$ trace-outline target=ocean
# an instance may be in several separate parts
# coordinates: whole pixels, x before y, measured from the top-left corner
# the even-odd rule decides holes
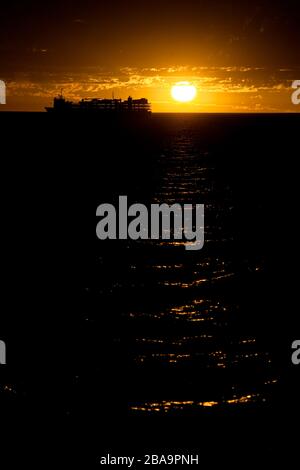
[[[22,209],[14,242],[18,280],[13,275],[9,290],[25,292],[25,305],[31,302],[32,308],[22,315],[17,299],[18,311],[6,316],[4,332],[8,347],[14,348],[9,367],[9,389],[3,392],[14,412],[53,415],[58,425],[77,429],[77,437],[98,426],[106,432],[101,444],[106,448],[123,445],[127,432],[132,438],[129,446],[142,445],[153,448],[179,446],[207,450],[215,441],[210,436],[217,428],[221,434],[217,439],[228,449],[228,443],[235,439],[248,450],[253,440],[269,452],[277,446],[278,417],[291,417],[296,405],[298,381],[290,359],[295,334],[296,291],[292,274],[296,258],[297,229],[296,225],[298,182],[297,170],[299,115],[216,115],[154,114],[149,122],[121,127],[89,120],[63,119],[43,114],[32,114],[23,128],[24,115],[8,116],[9,128],[18,129],[19,137],[11,144],[19,150],[20,166],[14,162],[13,185],[30,211]],[[186,251],[182,240],[100,240],[96,238],[95,208],[102,203],[117,204],[119,195],[127,195],[130,203],[205,204],[205,242],[202,251]],[[26,347],[32,360],[19,359]],[[31,274],[27,272],[28,263],[34,266]],[[230,440],[225,429],[231,429]],[[16,173],[22,184],[16,182]]]

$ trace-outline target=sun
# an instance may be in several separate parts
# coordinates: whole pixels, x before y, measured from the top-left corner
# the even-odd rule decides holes
[[[171,94],[174,100],[181,102],[189,102],[193,100],[196,96],[197,92],[197,90],[195,86],[190,84],[191,83],[187,81],[183,81],[175,84],[171,89]]]

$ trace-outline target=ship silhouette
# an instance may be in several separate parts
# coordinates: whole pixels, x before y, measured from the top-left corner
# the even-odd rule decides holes
[[[126,100],[111,98],[113,99],[103,99],[99,98],[81,99],[80,101],[76,102],[66,100],[62,93],[59,96],[54,98],[53,107],[47,107],[45,108],[47,112],[64,113],[64,112],[81,113],[98,113],[102,115],[123,115],[127,116],[132,115],[141,117],[145,117],[151,115],[151,106],[146,98],[134,99],[130,96]]]

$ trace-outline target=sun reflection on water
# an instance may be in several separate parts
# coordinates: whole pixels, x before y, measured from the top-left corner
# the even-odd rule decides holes
[[[165,400],[161,401],[148,402],[138,405],[134,405],[130,407],[131,411],[142,412],[160,412],[164,413],[192,408],[205,408],[220,407],[236,405],[241,405],[250,404],[256,402],[263,402],[267,399],[263,394],[259,393],[250,394],[238,396],[234,396],[229,399],[225,399],[218,401],[175,401],[171,400],[169,401]]]

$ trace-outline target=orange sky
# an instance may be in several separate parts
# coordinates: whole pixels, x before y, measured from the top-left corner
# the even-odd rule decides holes
[[[68,99],[77,99],[88,97],[117,97],[126,98],[131,94],[134,98],[145,97],[151,101],[153,112],[298,112],[299,108],[291,103],[292,82],[300,78],[300,58],[299,54],[300,32],[300,11],[299,0],[250,0],[152,0],[111,0],[107,2],[103,0],[42,0],[11,0],[0,7],[0,79],[7,83],[7,106],[0,105],[0,110],[43,110],[62,89]],[[177,104],[170,96],[171,85],[179,81],[191,81],[198,89],[197,99],[189,104]]]
[[[29,110],[42,111],[46,105],[51,104],[53,97],[60,93],[61,87],[67,99],[76,100],[88,97],[114,97],[127,98],[130,94],[134,97],[147,97],[152,104],[152,112],[300,112],[300,107],[293,105],[291,100],[292,88],[292,83],[300,73],[300,68],[270,69],[259,67],[209,67],[171,66],[164,68],[133,68],[125,67],[113,72],[98,69],[94,69],[89,72],[65,73],[58,73],[38,79],[32,74],[26,77],[22,74],[7,82],[7,106],[1,106],[0,110]],[[189,103],[177,103],[171,96],[170,92],[172,85],[182,80],[187,80],[197,87],[197,95],[195,100]]]

